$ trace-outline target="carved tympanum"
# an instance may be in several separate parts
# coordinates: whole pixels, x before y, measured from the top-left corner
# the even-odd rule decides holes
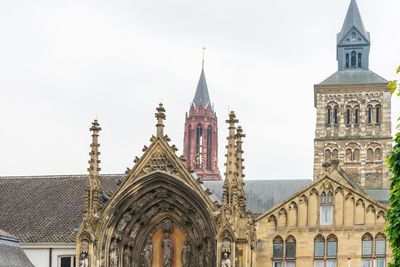
[[[175,167],[172,163],[167,157],[161,150],[162,149],[157,149],[143,168],[143,173],[147,174],[154,171],[159,170],[165,171],[173,174],[177,173],[177,171]]]

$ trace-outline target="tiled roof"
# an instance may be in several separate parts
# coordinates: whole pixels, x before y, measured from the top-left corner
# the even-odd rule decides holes
[[[74,242],[75,238],[75,228],[79,227],[82,217],[82,209],[84,193],[86,187],[87,175],[71,175],[69,176],[47,176],[25,177],[0,177],[0,215],[0,228],[20,238],[22,242],[32,243],[43,242],[54,242],[59,243],[70,242]],[[123,179],[124,175],[105,175],[101,177],[101,184],[104,191],[115,190],[118,179]]]
[[[0,229],[0,267],[33,267],[33,264],[29,260],[24,252],[20,247],[20,240],[14,236]]]

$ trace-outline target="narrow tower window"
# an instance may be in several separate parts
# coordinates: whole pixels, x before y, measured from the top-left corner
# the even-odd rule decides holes
[[[362,63],[361,62],[362,54],[360,53],[358,53],[358,67],[361,68]]]
[[[346,113],[346,124],[349,125],[350,125],[350,110],[351,109],[347,108]]]
[[[379,124],[380,122],[380,108],[378,105],[376,108],[376,123]]]
[[[196,150],[197,154],[196,155],[195,162],[196,168],[201,169],[202,163],[202,128],[200,124],[197,126],[196,139]]]
[[[327,123],[328,125],[331,124],[331,107],[328,107],[327,112]]]
[[[351,68],[355,68],[356,66],[356,53],[357,52],[353,51],[351,53]]]
[[[212,166],[211,168],[212,150],[212,130],[211,126],[208,126],[207,131],[207,167],[205,167],[209,170],[211,170]]]
[[[192,135],[191,131],[192,131],[191,125],[189,125],[188,130],[188,142],[187,153],[186,157],[189,166],[191,166],[190,162],[192,162],[191,153],[191,139]]]
[[[338,124],[338,109],[336,106],[334,109],[334,124]]]
[[[357,126],[359,123],[359,110],[357,107],[354,112],[354,122]]]
[[[349,53],[346,53],[346,61],[345,65],[346,63],[345,68],[349,68]]]
[[[368,107],[368,122],[369,124],[372,123],[372,108],[370,107]]]

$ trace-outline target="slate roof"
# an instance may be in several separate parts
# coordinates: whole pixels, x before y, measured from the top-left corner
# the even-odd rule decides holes
[[[33,267],[33,265],[19,245],[20,240],[14,236],[0,229],[0,267]]]
[[[389,200],[388,202],[390,195],[390,189],[364,189],[363,191],[368,195],[378,201],[384,203],[389,203]]]
[[[22,242],[31,243],[47,243],[45,242],[67,243],[74,242],[75,238],[75,233],[74,228],[78,228],[82,218],[83,197],[86,187],[87,175],[71,175],[69,176],[47,176],[25,177],[0,177],[0,204],[0,228],[20,238]],[[105,175],[101,177],[101,182],[104,192],[115,190],[117,181],[123,175]]]
[[[201,103],[205,109],[210,103],[211,103],[208,91],[208,89],[204,72],[204,71],[203,67],[202,69],[199,81],[197,87],[194,99],[193,100],[194,105],[195,103],[195,107],[198,107]]]
[[[75,243],[75,235],[82,219],[82,208],[87,179],[87,175],[62,175],[60,176],[37,176],[15,177],[0,177],[0,204],[0,228],[0,237],[4,233],[10,236],[16,236],[24,243]],[[245,180],[246,205],[248,209],[257,214],[264,213],[311,183],[311,179],[295,179],[283,180]],[[100,175],[102,190],[106,193],[116,190],[118,180],[124,181],[126,175],[120,174]],[[221,203],[223,181],[204,181],[203,187],[207,188],[214,194],[209,197],[217,199]],[[387,202],[388,196],[387,192],[382,190],[364,190],[367,194],[381,202]]]
[[[264,213],[274,206],[283,201],[293,194],[310,184],[313,181],[309,179],[284,179],[280,180],[245,180],[246,205],[248,209],[257,214]],[[215,196],[220,203],[222,199],[222,189],[223,181],[204,181],[204,184]]]
[[[333,74],[318,85],[337,85],[356,84],[354,85],[361,84],[387,84],[388,81],[370,70],[356,69],[345,69],[347,70],[338,71]]]
[[[347,12],[345,20],[340,33],[338,33],[337,38],[337,42],[338,44],[353,27],[355,27],[369,42],[370,40],[370,33],[366,31],[365,27],[361,18],[360,12],[358,6],[356,2],[356,0],[351,0],[351,2]]]

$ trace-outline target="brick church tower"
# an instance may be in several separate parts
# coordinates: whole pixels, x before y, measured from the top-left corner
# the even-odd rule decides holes
[[[317,115],[314,145],[314,180],[323,177],[332,161],[338,161],[340,166],[357,185],[364,189],[371,189],[388,188],[390,175],[384,161],[392,146],[391,127],[391,93],[386,80],[369,69],[370,35],[365,28],[357,5],[356,0],[351,1],[341,32],[337,36],[337,51],[338,71],[319,84],[314,86],[314,103],[317,110]]]
[[[217,117],[211,104],[206,81],[204,71],[204,58],[200,77],[193,102],[191,104],[189,113],[186,113],[185,123],[184,144],[184,155],[187,160],[185,163],[187,167],[192,168],[200,179],[205,180],[221,180],[221,178],[218,167],[218,136]]]

